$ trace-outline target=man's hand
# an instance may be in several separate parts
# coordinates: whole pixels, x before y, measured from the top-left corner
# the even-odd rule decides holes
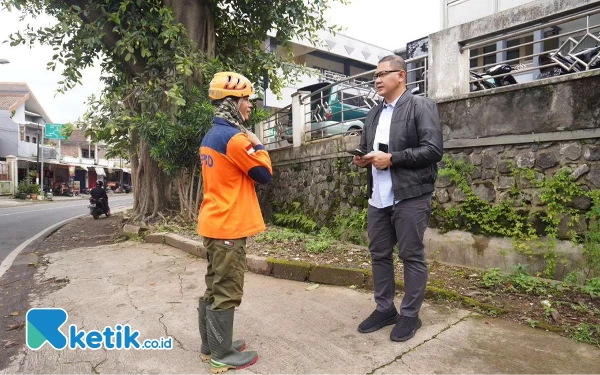
[[[381,151],[373,151],[362,157],[362,159],[367,161],[371,163],[375,168],[380,169],[384,169],[390,167],[392,163],[391,160],[392,155],[388,153],[385,153]]]
[[[261,144],[262,144],[256,135],[252,132],[248,130],[244,133],[247,135],[250,142],[250,143],[254,146]]]
[[[362,168],[365,168],[369,163],[369,161],[365,160],[364,157],[358,156],[354,156],[353,161],[356,165]]]

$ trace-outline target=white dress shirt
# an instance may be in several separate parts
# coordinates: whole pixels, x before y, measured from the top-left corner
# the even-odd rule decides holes
[[[394,196],[392,186],[391,167],[384,170],[379,170],[372,166],[372,175],[373,179],[372,194],[368,201],[368,204],[378,209],[382,209],[393,205],[394,201]],[[402,95],[401,95],[390,104],[384,103],[383,108],[380,115],[373,146],[374,151],[379,151],[379,144],[387,144],[389,148],[390,125],[395,105]]]

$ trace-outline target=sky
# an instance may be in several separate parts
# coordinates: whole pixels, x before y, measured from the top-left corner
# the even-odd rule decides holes
[[[76,121],[86,110],[85,100],[92,94],[99,95],[102,89],[100,78],[101,72],[98,67],[90,68],[83,72],[82,84],[64,94],[57,93],[58,83],[61,79],[59,68],[54,72],[45,69],[54,54],[51,47],[36,45],[32,48],[25,46],[12,47],[7,43],[3,43],[10,33],[24,29],[28,23],[43,26],[49,25],[53,19],[45,16],[34,20],[19,21],[20,13],[0,10],[0,59],[8,59],[10,64],[0,64],[0,82],[23,82],[27,83],[53,123],[64,123]],[[440,14],[440,0],[351,0],[349,5],[334,4],[328,15],[331,23],[343,27],[342,34],[381,47],[392,50],[405,47],[406,43],[440,30],[441,21]]]

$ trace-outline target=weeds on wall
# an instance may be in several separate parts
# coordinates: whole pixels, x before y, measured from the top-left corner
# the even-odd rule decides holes
[[[540,237],[545,236],[545,250],[542,254],[545,260],[546,267],[543,273],[545,277],[553,277],[559,264],[567,261],[556,253],[556,246],[560,224],[564,217],[569,217],[569,234],[572,241],[583,244],[586,261],[581,277],[589,282],[592,271],[600,272],[600,191],[596,190],[585,192],[581,185],[574,181],[568,170],[561,170],[553,176],[547,176],[538,179],[534,170],[529,168],[511,168],[515,181],[524,179],[529,181],[530,185],[538,191],[541,204],[545,206],[545,211],[533,212],[517,207],[514,200],[521,199],[521,203],[529,206],[530,202],[521,197],[519,188],[516,183],[509,191],[509,199],[499,203],[492,203],[484,200],[474,193],[470,177],[474,167],[462,160],[454,160],[448,156],[444,156],[444,168],[440,168],[439,175],[450,179],[465,196],[465,201],[449,208],[445,208],[435,202],[433,206],[432,220],[441,231],[464,230],[477,234],[514,238],[514,250],[530,256],[535,254],[533,248],[543,247]],[[584,235],[578,236],[573,229],[581,213],[576,209],[568,206],[575,197],[587,195],[593,200],[593,205],[586,216],[590,224],[589,229]],[[536,217],[544,223],[543,233],[538,233],[534,224]]]

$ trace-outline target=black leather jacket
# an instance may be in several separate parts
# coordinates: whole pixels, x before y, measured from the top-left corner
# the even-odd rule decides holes
[[[108,197],[104,188],[102,188],[97,186],[91,190],[90,193],[91,198],[98,200],[102,198],[105,199],[106,202],[108,202]]]
[[[434,186],[437,175],[437,163],[442,159],[443,151],[443,137],[436,103],[428,98],[413,95],[407,91],[400,98],[395,105],[390,126],[390,136],[389,151],[392,155],[392,165],[390,169],[392,177],[392,183],[395,200],[401,200],[413,198],[434,191]],[[366,152],[373,151],[373,147],[376,130],[383,104],[381,103],[369,111],[366,117],[359,148]],[[367,176],[368,182],[368,196],[371,197],[373,184],[371,167],[369,163]]]

